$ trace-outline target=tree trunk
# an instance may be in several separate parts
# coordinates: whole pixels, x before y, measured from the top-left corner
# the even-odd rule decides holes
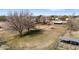
[[[22,37],[22,31],[19,31],[20,37]]]
[[[30,30],[30,29],[29,27],[28,30],[28,34]]]

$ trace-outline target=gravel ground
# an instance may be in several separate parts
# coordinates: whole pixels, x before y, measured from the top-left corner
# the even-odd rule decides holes
[[[79,50],[79,45],[74,45],[65,43],[59,42],[59,44],[57,48],[59,50]]]

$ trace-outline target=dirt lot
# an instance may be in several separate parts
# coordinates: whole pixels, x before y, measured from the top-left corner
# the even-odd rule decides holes
[[[57,44],[59,35],[64,31],[66,27],[62,25],[63,26],[57,25],[37,25],[36,28],[44,30],[44,32],[40,34],[36,35],[38,34],[31,36],[32,35],[28,35],[22,38],[17,37],[13,37],[17,34],[10,31],[2,30],[0,32],[0,37],[2,37],[7,41],[6,46],[7,44],[10,48],[8,49],[19,49],[17,50],[21,49],[24,50],[22,49],[26,50],[30,49],[28,50],[40,50],[41,49],[46,50],[51,49],[55,49],[57,45],[55,44]]]

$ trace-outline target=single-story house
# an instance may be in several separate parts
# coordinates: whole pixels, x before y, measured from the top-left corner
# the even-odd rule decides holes
[[[68,22],[66,21],[61,21],[63,20],[55,21],[55,20],[51,22],[54,24],[66,24]]]
[[[66,24],[68,19],[68,18],[64,21],[60,20],[62,19],[56,18],[54,19],[56,20],[52,20],[51,23],[56,24]]]

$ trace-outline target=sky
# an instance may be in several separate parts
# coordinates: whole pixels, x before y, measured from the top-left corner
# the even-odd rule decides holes
[[[52,15],[74,15],[72,14],[77,15],[79,15],[79,9],[0,9],[0,15],[8,15],[8,13],[16,11],[19,12],[23,10],[26,11],[28,10],[30,12],[34,15],[36,16],[39,15],[47,15],[45,16]]]

